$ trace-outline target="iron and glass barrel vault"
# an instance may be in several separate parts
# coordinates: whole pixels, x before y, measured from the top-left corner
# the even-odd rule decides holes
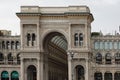
[[[119,35],[110,36],[110,35],[106,36],[102,35],[92,35],[91,37],[91,22],[94,20],[92,15],[90,12],[89,8],[86,6],[79,6],[57,7],[49,7],[27,6],[21,6],[21,12],[16,13],[20,20],[20,24],[21,34],[20,36],[0,36],[0,66],[1,80],[119,80],[120,78],[120,72],[119,68],[120,60],[119,44],[120,40]]]

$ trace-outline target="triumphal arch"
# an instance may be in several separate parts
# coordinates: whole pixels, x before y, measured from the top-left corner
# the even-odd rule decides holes
[[[16,13],[20,20],[21,38],[21,44],[20,57],[21,61],[20,68],[20,80],[91,80],[91,70],[91,56],[92,58],[91,51],[90,43],[91,35],[91,22],[93,21],[93,17],[88,7],[86,6],[78,6],[58,7],[48,7],[28,6],[22,6],[21,8],[21,12],[17,13]]]

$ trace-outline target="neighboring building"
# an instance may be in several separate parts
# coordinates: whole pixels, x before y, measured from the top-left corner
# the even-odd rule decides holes
[[[20,36],[13,36],[7,35],[3,35],[1,36],[0,37],[0,72],[1,76],[0,77],[1,79],[0,80],[11,80],[9,79],[14,80],[14,78],[17,77],[20,72]],[[19,77],[15,79],[16,80],[17,79],[18,80]]]
[[[5,30],[0,30],[0,36],[11,36],[11,31]]]
[[[106,35],[106,36],[101,33],[102,32],[98,33],[97,32],[91,33],[91,22],[94,20],[92,15],[90,12],[89,8],[86,6],[80,6],[58,7],[48,7],[28,6],[22,6],[21,8],[21,12],[15,14],[20,18],[20,22],[21,36],[0,36],[0,68],[1,80],[120,80],[120,36],[119,34],[115,35]]]

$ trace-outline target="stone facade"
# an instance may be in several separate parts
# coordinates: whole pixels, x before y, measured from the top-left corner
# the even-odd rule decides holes
[[[72,80],[116,80],[120,79],[119,70],[119,56],[115,57],[114,56],[115,53],[119,53],[119,35],[109,36],[101,36],[103,35],[95,36],[91,37],[91,22],[94,20],[92,15],[90,12],[89,8],[86,6],[79,6],[57,7],[48,7],[28,6],[22,6],[21,8],[21,12],[15,14],[20,18],[20,22],[21,36],[1,36],[0,39],[0,58],[1,67],[0,65],[1,80],[7,79],[14,80],[12,79],[19,80]],[[11,53],[10,58],[10,60],[8,56],[8,53]],[[111,42],[112,42],[112,45],[111,44],[111,43],[107,43],[104,41]],[[103,40],[103,43],[99,42]],[[106,53],[109,53],[106,57]],[[116,45],[118,45],[117,47],[116,49]],[[112,49],[111,48],[110,46],[112,46]]]

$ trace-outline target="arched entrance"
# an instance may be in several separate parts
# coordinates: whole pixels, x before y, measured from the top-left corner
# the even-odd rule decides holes
[[[44,51],[45,52],[47,53],[47,59],[45,58],[47,61],[48,62],[44,64],[47,64],[48,68],[47,72],[48,76],[48,80],[67,80],[68,78],[68,64],[67,57],[67,53],[66,51],[68,46],[67,45],[67,41],[64,35],[58,32],[52,32],[48,34],[44,39],[43,45]]]
[[[11,80],[19,80],[19,73],[17,71],[13,71],[11,74]]]
[[[27,72],[27,80],[37,80],[37,71],[35,66],[34,65],[30,65],[29,67],[28,65]]]
[[[77,65],[76,68],[76,80],[85,80],[84,74],[85,72],[84,71],[84,67],[80,65]]]
[[[120,72],[116,72],[114,75],[114,80],[120,80]]]
[[[104,75],[104,80],[112,80],[112,73],[108,72],[107,71]]]
[[[1,74],[1,80],[9,80],[9,75],[7,71],[3,71]]]
[[[94,75],[94,80],[102,80],[102,73],[100,72],[96,72]]]

